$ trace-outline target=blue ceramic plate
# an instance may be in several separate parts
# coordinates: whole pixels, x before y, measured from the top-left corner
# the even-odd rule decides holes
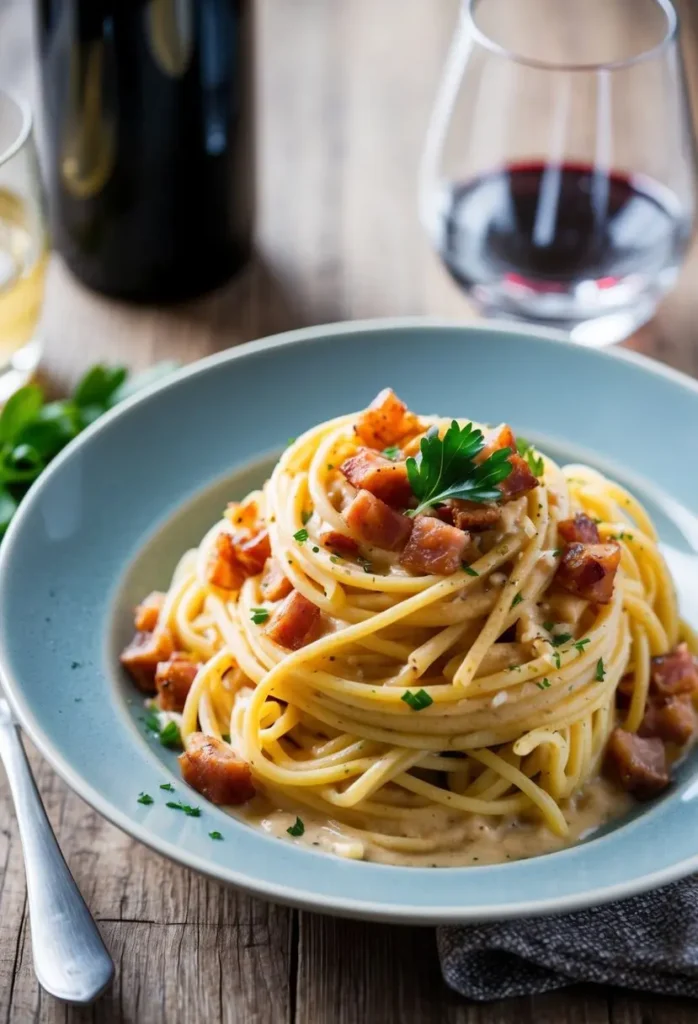
[[[32,490],[13,523],[0,551],[0,665],[14,708],[28,734],[66,782],[111,821],[156,850],[196,870],[264,896],[314,909],[370,918],[437,923],[559,912],[618,898],[665,883],[698,869],[698,759],[687,759],[668,795],[576,847],[519,863],[451,869],[402,868],[343,860],[263,835],[204,802],[200,819],[167,810],[160,784],[171,781],[181,798],[191,794],[179,779],[174,757],[145,734],[140,702],[117,668],[117,655],[131,628],[131,605],[150,588],[166,585],[176,559],[219,515],[224,501],[241,495],[264,468],[259,465],[311,424],[366,405],[380,387],[390,384],[415,409],[494,422],[506,419],[559,460],[584,459],[617,477],[646,503],[657,524],[680,589],[684,614],[698,627],[698,476],[688,441],[698,435],[698,383],[623,350],[604,353],[579,347],[539,331],[416,320],[355,323],[302,330],[227,352],[192,366],[101,419],[62,454]],[[136,802],[141,790],[156,796],[151,807]],[[225,834],[224,842],[209,839],[212,829]]]

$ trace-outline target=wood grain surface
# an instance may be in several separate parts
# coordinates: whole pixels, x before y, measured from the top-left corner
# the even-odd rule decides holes
[[[260,175],[259,255],[252,268],[220,293],[178,309],[137,309],[100,299],[78,286],[56,259],[51,269],[44,321],[46,343],[45,372],[55,388],[67,387],[88,364],[103,358],[139,367],[166,356],[188,361],[242,341],[300,325],[376,315],[434,313],[467,317],[473,315],[430,251],[416,218],[416,168],[435,87],[455,22],[458,0],[262,0],[258,3]],[[484,1005],[469,1004],[448,990],[440,976],[432,930],[341,921],[273,906],[226,889],[167,862],[106,823],[70,791],[35,754],[31,754],[39,787],[67,858],[118,965],[115,984],[96,1006],[83,1010],[69,1009],[42,994],[33,975],[21,851],[4,778],[0,772],[0,1022],[23,1024],[31,1021],[160,1024],[238,1022],[325,1024],[440,1022],[461,1024],[683,1024],[698,1020],[696,1003],[586,986],[544,996]],[[677,288],[654,321],[628,344],[698,376],[698,254],[694,249]],[[30,0],[0,0],[0,82],[36,97]],[[684,0],[684,39],[693,95],[698,100],[698,4]]]

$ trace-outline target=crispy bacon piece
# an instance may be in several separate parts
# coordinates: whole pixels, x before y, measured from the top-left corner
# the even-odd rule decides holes
[[[417,516],[410,537],[400,559],[400,564],[411,572],[427,574],[451,575],[460,568],[465,549],[470,539],[468,534],[433,517],[427,516]]]
[[[369,408],[359,415],[354,429],[361,441],[370,448],[380,449],[397,444],[406,436],[419,430],[419,420],[395,394],[391,389],[387,388],[380,392]]]
[[[578,513],[574,518],[561,521],[558,525],[558,531],[561,537],[568,543],[579,543],[596,544],[600,543],[600,536],[596,523],[589,517],[583,513]]]
[[[488,435],[485,446],[476,458],[477,463],[483,462],[495,452],[504,448],[508,448],[513,452],[508,461],[512,466],[512,470],[508,477],[497,485],[502,494],[504,502],[510,501],[539,486],[539,481],[532,472],[526,460],[518,454],[515,435],[509,425],[503,424]]]
[[[555,576],[557,583],[566,590],[593,603],[606,604],[611,602],[616,572],[620,562],[620,548],[616,543],[602,544],[590,544],[575,543],[566,545]]]
[[[257,529],[260,522],[260,513],[257,501],[253,498],[248,498],[241,502],[233,502],[228,504],[225,512],[225,516],[234,528],[235,531],[246,530],[251,531]]]
[[[291,650],[296,650],[312,641],[317,634],[321,616],[320,609],[299,592],[294,590],[277,609],[264,631],[269,638],[281,646]]]
[[[166,627],[155,632],[138,631],[131,642],[120,655],[121,663],[131,676],[139,689],[146,694],[153,694],[156,688],[155,679],[158,663],[168,660],[173,653],[174,645],[172,635]]]
[[[261,529],[250,536],[232,536],[226,531],[222,531],[216,539],[215,550],[208,568],[208,579],[211,584],[229,590],[238,590],[246,578],[260,573],[271,554],[269,538],[266,529]]]
[[[665,749],[661,739],[656,737],[648,738],[637,735],[616,727],[611,734],[607,745],[605,765],[608,773],[618,781],[624,789],[632,793],[639,799],[648,799],[666,787],[670,781],[667,766]]]
[[[264,577],[261,582],[261,590],[265,600],[272,601],[281,600],[290,594],[293,589],[291,581],[286,577],[280,564],[274,559],[269,559]]]
[[[453,525],[463,531],[478,531],[491,529],[498,525],[501,519],[501,510],[494,505],[482,504],[459,499],[453,499],[450,504]]]
[[[651,680],[650,684],[651,692],[662,697],[667,697],[684,693],[694,693],[698,691],[698,660],[690,651],[686,643],[681,643],[674,651],[668,654],[652,658],[651,665]]]
[[[374,450],[362,447],[352,456],[344,461],[339,468],[348,481],[356,488],[368,490],[383,501],[394,507],[405,507],[413,496],[407,475],[406,462],[394,462]]]
[[[352,556],[359,553],[359,546],[353,538],[339,531],[328,528],[320,534],[320,542],[324,547],[332,552],[342,555]]]
[[[249,764],[238,756],[222,741],[197,731],[189,737],[186,750],[178,757],[183,779],[191,786],[214,804],[223,805],[240,805],[256,795]]]
[[[691,702],[690,695],[682,694],[660,702],[650,701],[638,731],[639,735],[643,737],[656,737],[665,742],[672,742],[682,747],[692,736],[696,727],[696,715]]]
[[[158,694],[158,705],[161,710],[174,711],[182,711],[188,694],[198,671],[200,663],[196,662],[187,654],[183,652],[174,652],[170,659],[158,663],[155,675],[155,683]]]
[[[399,513],[368,491],[360,490],[349,506],[344,510],[342,514],[349,527],[367,544],[387,550],[396,551],[404,546],[412,529],[412,521]]]
[[[156,628],[160,612],[164,604],[166,596],[163,592],[153,591],[136,607],[134,623],[137,631],[144,632],[153,632]]]

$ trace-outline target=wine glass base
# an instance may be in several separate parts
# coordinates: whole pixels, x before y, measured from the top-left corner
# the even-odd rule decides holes
[[[656,309],[656,302],[641,303],[633,308],[579,320],[537,318],[515,314],[510,311],[493,308],[482,308],[481,312],[486,317],[555,329],[569,335],[570,339],[581,345],[596,348],[606,347],[624,341],[653,317]]]

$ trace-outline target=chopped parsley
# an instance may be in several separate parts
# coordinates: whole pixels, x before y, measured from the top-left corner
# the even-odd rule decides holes
[[[334,554],[330,556],[330,562],[336,564],[342,561],[341,557]]]
[[[553,651],[553,657],[556,668],[559,670],[561,666],[561,660],[559,652],[555,651],[554,653]]]
[[[260,625],[266,622],[269,618],[270,614],[267,608],[257,607],[251,609],[251,620],[255,625]]]
[[[297,816],[294,824],[287,829],[288,834],[294,837],[299,837],[303,835],[305,831],[305,826],[302,820]]]
[[[386,448],[382,451],[382,455],[392,461],[396,461],[401,456],[401,450],[399,446],[391,446]]]
[[[222,734],[221,739],[225,742],[229,744],[230,744],[231,740],[231,738],[230,734]]]
[[[170,721],[162,729],[159,735],[160,743],[166,747],[174,748],[182,746],[179,728],[175,721]]]
[[[599,658],[596,665],[595,679],[600,682],[604,681],[606,673],[604,665],[603,658]]]
[[[470,422],[461,428],[454,419],[441,440],[437,426],[432,427],[421,440],[419,456],[406,460],[406,466],[409,484],[419,503],[416,509],[406,512],[412,518],[429,507],[453,498],[464,499],[480,503],[501,500],[502,495],[497,485],[509,476],[513,468],[508,459],[513,452],[508,448],[498,450],[477,465],[474,458],[486,447],[483,433]]]
[[[564,644],[573,639],[572,634],[566,633],[562,633],[552,637],[551,642],[553,646],[558,647]]]
[[[169,792],[173,792],[175,791],[173,786],[169,783],[164,783],[166,784],[161,784],[159,788],[162,790]]]
[[[308,532],[305,528],[301,528],[293,535],[293,539],[297,541],[300,545],[307,541],[309,536]]]
[[[168,801],[165,805],[169,808],[182,811],[188,816],[195,817],[200,817],[201,813],[200,808],[191,806],[178,801]]]
[[[296,437],[288,437],[287,442],[287,447],[289,447],[295,443],[297,439]]]
[[[213,831],[209,832],[209,837],[214,840],[222,840],[223,838],[223,834],[218,831]]]
[[[462,566],[464,572],[468,575],[474,577],[478,577],[480,574],[469,565],[463,563]]]
[[[536,681],[536,685],[539,689],[544,690],[550,687],[550,683],[547,677],[539,681]]]
[[[543,623],[543,628],[547,630],[547,631],[551,631],[554,627],[555,625],[556,624],[550,621],[546,621],[544,622]]]
[[[144,805],[150,805],[154,803],[153,797],[148,794],[142,791],[139,795],[137,802]]]
[[[562,554],[562,549],[558,548],[552,551],[552,553],[553,557],[557,558],[558,557]]]
[[[161,729],[159,717],[153,712],[149,710],[146,713],[143,719],[146,729],[159,734]]]
[[[312,512],[306,510],[301,513],[301,520],[304,527],[312,517]]]
[[[415,692],[407,690],[402,694],[400,699],[411,707],[412,711],[419,711],[424,709],[433,704],[433,699],[423,688]]]
[[[313,546],[312,548],[312,552],[315,553],[319,553],[319,549],[320,550],[318,546]]]
[[[584,638],[574,643],[574,647],[581,655],[584,651],[585,646],[591,642],[589,638]]]
[[[524,600],[522,595],[519,591],[515,596],[511,603],[511,608],[513,608]]]
[[[544,472],[544,461],[542,456],[536,454],[536,449],[525,439],[521,437],[517,439],[517,451],[526,461],[533,475],[540,478]]]

